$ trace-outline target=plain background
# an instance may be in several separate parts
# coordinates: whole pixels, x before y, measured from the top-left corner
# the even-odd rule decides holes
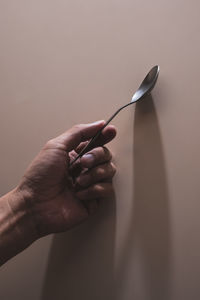
[[[117,138],[110,144],[118,170],[115,180],[116,199],[103,203],[98,214],[83,225],[69,232],[41,239],[0,269],[0,299],[9,299],[49,300],[54,299],[121,300],[200,299],[199,279],[200,275],[200,159],[200,120],[199,116],[200,106],[200,68],[199,64],[200,38],[199,1],[127,0],[47,0],[9,0],[0,0],[0,125],[1,147],[0,164],[1,168],[0,191],[2,195],[15,187],[29,163],[48,139],[61,133],[76,123],[86,123],[100,119],[106,119],[120,106],[128,102],[144,76],[153,65],[159,64],[161,69],[159,80],[151,97],[123,111],[112,123],[118,128]]]

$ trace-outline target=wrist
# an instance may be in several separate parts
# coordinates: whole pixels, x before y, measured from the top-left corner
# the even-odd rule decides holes
[[[36,229],[32,220],[31,213],[27,208],[26,200],[24,195],[17,189],[12,190],[12,191],[0,198],[0,265],[1,265],[11,258],[17,254],[22,251],[32,243],[38,238]]]
[[[16,235],[18,236],[18,239],[22,246],[25,248],[37,239],[39,238],[37,232],[32,211],[30,206],[29,205],[30,201],[29,200],[31,196],[30,196],[28,192],[22,191],[20,189],[16,188],[6,195],[8,205],[10,209],[15,227],[14,225]]]

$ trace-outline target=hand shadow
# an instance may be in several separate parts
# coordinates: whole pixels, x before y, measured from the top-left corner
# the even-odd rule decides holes
[[[114,259],[115,218],[115,199],[108,199],[104,202],[100,204],[99,211],[94,216],[90,217],[87,221],[76,228],[65,233],[54,236],[49,258],[41,299],[42,300],[63,300],[67,299],[74,300],[82,299],[93,300],[108,300],[113,299],[113,295]]]
[[[170,239],[170,227],[168,195],[167,181],[164,156],[161,138],[158,121],[152,97],[148,95],[143,101],[136,103],[134,126],[133,165],[134,172],[133,193],[133,203],[131,221],[122,253],[117,276],[118,288],[118,292],[115,299],[124,299],[120,294],[123,293],[128,280],[131,286],[131,291],[132,297],[136,299],[155,300],[170,300],[170,262],[171,258]],[[131,269],[132,278],[126,279],[127,269]]]

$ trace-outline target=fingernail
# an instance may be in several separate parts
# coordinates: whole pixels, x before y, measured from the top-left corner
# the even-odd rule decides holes
[[[88,154],[83,155],[83,157],[81,159],[81,164],[82,164],[86,167],[90,167],[92,166],[94,161],[94,157],[93,155],[88,153]]]

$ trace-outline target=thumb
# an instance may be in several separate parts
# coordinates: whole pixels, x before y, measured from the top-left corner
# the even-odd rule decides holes
[[[72,128],[67,131],[56,138],[55,141],[64,145],[67,152],[69,152],[76,148],[80,143],[86,141],[90,139],[102,128],[105,123],[105,121],[103,120],[88,124],[81,124],[73,126]]]

